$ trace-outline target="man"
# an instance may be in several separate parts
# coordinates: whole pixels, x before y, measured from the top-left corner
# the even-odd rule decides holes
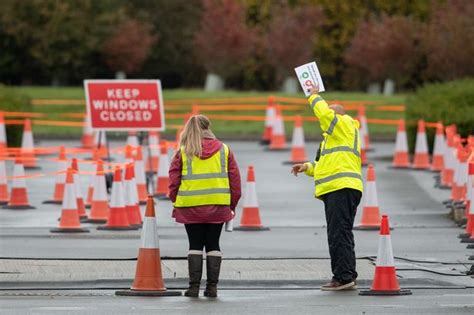
[[[319,87],[313,87],[310,91],[309,103],[315,115],[319,119],[324,139],[320,146],[315,162],[293,165],[292,172],[295,176],[303,172],[309,176],[313,176],[315,181],[315,197],[324,201],[328,241],[333,276],[330,282],[322,286],[323,291],[333,291],[357,289],[355,281],[357,277],[354,244],[354,237],[352,231],[356,211],[362,195],[363,187],[361,172],[359,122],[346,115],[342,105],[333,105],[329,106],[319,94]]]

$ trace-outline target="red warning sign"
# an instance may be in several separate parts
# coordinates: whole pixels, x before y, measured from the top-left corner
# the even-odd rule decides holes
[[[161,131],[165,129],[164,112],[164,107],[160,80],[84,80],[87,110],[91,121],[92,128],[102,130],[154,130]]]

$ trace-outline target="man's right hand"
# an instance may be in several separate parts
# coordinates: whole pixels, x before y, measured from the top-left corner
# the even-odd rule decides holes
[[[294,176],[298,176],[298,173],[306,172],[307,168],[306,164],[296,164],[292,166],[292,168],[291,172]]]

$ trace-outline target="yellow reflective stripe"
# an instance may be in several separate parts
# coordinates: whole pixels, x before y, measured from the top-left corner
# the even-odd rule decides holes
[[[357,156],[360,157],[360,155],[358,151],[358,131],[356,127],[355,130],[355,134],[353,146],[352,148],[348,146],[339,146],[328,149],[325,148],[325,144],[323,150],[321,150],[321,156],[322,156],[336,152],[351,152]]]
[[[326,133],[328,133],[330,135],[333,133],[335,126],[338,121],[337,115],[335,114],[334,113],[334,117],[330,124],[330,125],[327,130]]]
[[[352,172],[343,172],[339,173],[322,178],[315,180],[315,185],[317,185],[329,182],[333,180],[346,177],[360,179],[362,182],[362,177],[360,174]]]
[[[185,191],[178,191],[178,196],[193,196],[200,195],[219,194],[230,193],[230,189],[226,188],[218,188],[214,189],[205,189],[201,190]]]
[[[321,101],[324,99],[320,96],[317,96],[311,103],[312,110],[314,111],[314,107],[316,106],[317,102]]]

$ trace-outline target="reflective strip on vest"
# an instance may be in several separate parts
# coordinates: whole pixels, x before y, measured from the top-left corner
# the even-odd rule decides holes
[[[314,112],[314,108],[317,103],[318,102],[324,99],[320,96],[319,96],[317,97],[313,100],[311,104],[313,110]]]
[[[337,115],[335,114],[334,113],[334,117],[330,124],[330,125],[327,130],[326,133],[328,133],[330,135],[333,133],[335,126],[338,121]]]
[[[351,172],[343,172],[339,173],[322,178],[315,180],[315,185],[326,183],[333,180],[346,177],[354,178],[359,179],[362,181],[362,177],[360,174]]]
[[[360,153],[359,153],[357,148],[358,146],[358,131],[356,127],[355,129],[355,134],[354,143],[352,148],[348,146],[339,146],[328,149],[324,147],[321,151],[321,156],[322,156],[333,153],[334,152],[351,152],[357,156],[360,157]]]
[[[225,178],[229,177],[225,169],[225,149],[223,145],[220,150],[220,154],[221,172],[219,173],[197,174],[192,174],[192,159],[187,158],[187,175],[182,175],[182,180],[195,180],[199,179],[220,178]]]
[[[230,189],[221,189],[217,188],[219,189],[205,189],[201,190],[185,191],[178,191],[178,195],[181,196],[193,196],[200,195],[217,194],[221,194],[230,193]]]

